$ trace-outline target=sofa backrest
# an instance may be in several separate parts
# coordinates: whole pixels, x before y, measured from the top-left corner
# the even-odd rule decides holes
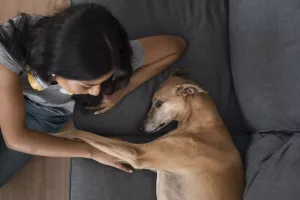
[[[300,25],[300,1],[298,0],[236,0],[230,0],[230,38],[231,62],[233,77],[239,104],[249,126],[255,131],[284,130],[288,132],[300,131]]]

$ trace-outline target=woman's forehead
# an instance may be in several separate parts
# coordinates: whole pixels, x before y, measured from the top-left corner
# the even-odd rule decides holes
[[[105,74],[97,79],[92,80],[88,81],[82,81],[83,83],[91,85],[98,85],[100,84],[112,76],[115,71],[115,69],[112,69],[111,71],[106,74]]]

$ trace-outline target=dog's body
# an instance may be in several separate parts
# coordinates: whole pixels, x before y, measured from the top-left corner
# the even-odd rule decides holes
[[[173,120],[176,120],[180,123],[177,129],[154,141],[146,144],[133,144],[122,141],[106,138],[84,132],[78,132],[74,135],[69,135],[64,137],[81,139],[102,151],[115,157],[137,169],[148,169],[157,171],[157,200],[241,200],[243,195],[244,183],[244,176],[242,162],[239,154],[232,141],[231,137],[217,111],[214,104],[206,92],[196,85],[179,77],[171,76],[159,89],[154,96],[152,107],[145,122],[144,129],[148,132],[152,132],[161,128]]]

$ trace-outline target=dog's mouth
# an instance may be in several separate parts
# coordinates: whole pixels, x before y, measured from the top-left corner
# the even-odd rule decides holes
[[[160,124],[157,128],[152,131],[153,132],[157,132],[158,131],[166,125],[166,123],[161,123],[163,124]]]

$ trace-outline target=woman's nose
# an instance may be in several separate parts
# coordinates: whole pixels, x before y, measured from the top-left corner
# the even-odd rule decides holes
[[[93,86],[93,87],[89,89],[89,94],[93,96],[98,96],[100,92],[101,88],[100,90],[100,85],[96,85],[98,86]]]

